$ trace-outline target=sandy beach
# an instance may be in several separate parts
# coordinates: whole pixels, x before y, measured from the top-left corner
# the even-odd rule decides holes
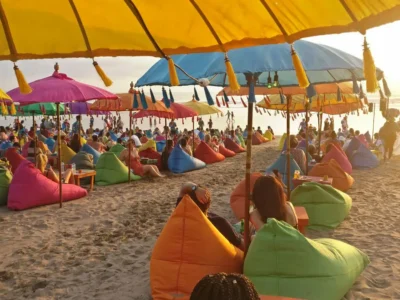
[[[153,246],[164,225],[174,208],[177,195],[182,182],[191,181],[207,186],[212,192],[211,210],[235,222],[234,217],[230,209],[229,200],[231,191],[244,176],[245,164],[245,154],[240,154],[223,162],[208,166],[204,169],[181,175],[171,175],[162,179],[147,179],[137,182],[106,187],[98,187],[85,199],[65,203],[63,208],[53,205],[17,212],[8,211],[6,207],[0,208],[0,241],[2,257],[0,261],[0,299],[34,299],[39,300],[62,299],[92,299],[145,300],[150,299],[149,272],[149,262]],[[368,171],[354,171],[355,184],[349,192],[353,199],[353,206],[349,216],[336,230],[323,232],[307,232],[310,238],[329,237],[344,241],[357,247],[369,255],[371,263],[344,298],[349,299],[400,299],[400,195],[396,189],[399,185],[400,159],[395,159],[375,169]],[[253,147],[253,171],[262,171],[278,157],[277,141]]]

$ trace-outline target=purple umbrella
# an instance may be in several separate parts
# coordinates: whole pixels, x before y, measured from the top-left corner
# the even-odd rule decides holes
[[[103,89],[82,83],[81,83],[70,78],[65,74],[58,72],[58,63],[54,67],[55,71],[51,76],[29,83],[33,91],[29,94],[21,94],[19,88],[16,88],[8,92],[9,96],[16,102],[19,102],[22,106],[34,103],[49,102],[57,104],[57,120],[58,132],[60,133],[61,129],[60,122],[60,115],[59,104],[61,103],[84,102],[96,99],[118,99],[118,96]],[[58,135],[58,164],[60,183],[59,187],[60,203],[60,207],[62,207],[62,187],[61,156],[61,143],[60,134]]]
[[[68,103],[67,105],[70,114],[79,115],[109,115],[110,113],[111,112],[105,111],[96,111],[90,110],[90,104],[89,104],[85,102],[75,102],[71,103]]]

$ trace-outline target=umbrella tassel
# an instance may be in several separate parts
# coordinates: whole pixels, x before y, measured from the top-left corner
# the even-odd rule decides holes
[[[200,99],[197,91],[195,87],[194,88],[194,97],[196,101],[200,101]]]
[[[112,81],[105,73],[103,70],[97,62],[93,60],[93,64],[99,76],[102,80],[106,87],[107,87],[111,86],[113,82]]]
[[[10,109],[10,114],[12,115],[16,115],[17,111],[16,113],[16,109],[14,103],[12,103]]]
[[[369,105],[369,102],[367,96],[365,96],[364,99],[364,103],[365,105]]]
[[[388,98],[391,97],[391,92],[389,88],[386,80],[384,76],[382,80],[384,93]]]
[[[271,113],[267,110],[268,115],[271,116]]]
[[[208,86],[204,86],[204,90],[206,97],[207,101],[210,106],[215,104],[211,95],[207,87]]]
[[[166,107],[169,108],[170,106],[170,101],[169,101],[167,93],[164,87],[162,89],[163,100]]]
[[[380,100],[381,99],[385,99],[385,97],[383,91],[381,87],[379,87]]]
[[[249,86],[249,93],[248,102],[254,103],[256,102],[255,93],[255,85],[253,80],[251,80]]]
[[[171,89],[169,89],[169,98],[172,103],[174,103],[175,100],[174,99]]]
[[[139,105],[137,97],[137,93],[135,92],[133,96],[133,108],[136,109],[140,106]]]
[[[264,107],[263,110],[265,114],[267,111]]]
[[[266,96],[265,98],[264,96],[264,101],[266,105],[267,108],[270,108],[271,106],[271,102],[268,96]]]
[[[340,89],[338,85],[337,90],[337,102],[341,102],[342,100],[342,94]]]
[[[27,82],[23,74],[16,64],[14,64],[14,69],[18,84],[20,91],[21,94],[30,94],[32,91],[32,89]]]
[[[218,101],[218,97],[216,97],[216,102],[218,107],[222,107],[220,105],[219,99]]]
[[[150,90],[150,93],[152,102],[153,104],[156,103],[156,100],[153,92],[151,88]]]
[[[255,110],[258,114],[259,111],[257,106],[255,106]]]
[[[225,103],[228,103],[229,101],[229,99],[224,89],[223,91],[223,96]]]
[[[236,103],[233,97],[231,97],[232,102],[236,105]]]
[[[227,77],[228,75],[229,84],[231,91],[235,92],[240,90],[240,86],[237,80],[237,78],[232,65],[228,57],[227,58],[227,54],[225,54],[225,59],[226,71]]]
[[[229,103],[225,101],[226,107],[229,108]]]
[[[352,74],[353,88],[353,93],[355,94],[359,94],[360,92],[358,84],[357,79],[354,74]]]
[[[226,103],[223,97],[222,100],[222,105],[225,106],[226,106]]]
[[[1,102],[1,111],[3,116],[4,116],[8,115],[8,110],[4,104],[4,102]]]
[[[240,97],[240,99],[242,103],[243,107],[245,107],[246,109],[247,106],[242,97]]]
[[[171,86],[179,86],[180,84],[177,73],[173,59],[170,57],[167,58],[168,62],[168,65],[170,78],[170,82]]]
[[[143,90],[140,93],[140,98],[143,109],[146,109],[144,110],[148,109],[147,100],[146,102],[146,97]]]
[[[310,99],[315,96],[317,95],[316,91],[313,84],[310,84],[306,89],[306,94],[308,99]]]
[[[298,81],[300,87],[304,88],[308,87],[310,83],[309,82],[308,78],[301,61],[298,55],[294,49],[293,45],[291,45],[291,52],[293,65],[296,72],[296,74]]]
[[[371,93],[375,92],[377,88],[376,67],[369,47],[365,35],[364,38],[364,47],[363,52],[364,72],[364,76],[366,80],[367,90],[367,92],[371,92]]]

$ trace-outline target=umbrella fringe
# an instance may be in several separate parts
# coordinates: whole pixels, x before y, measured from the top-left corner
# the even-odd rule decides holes
[[[151,88],[150,87],[150,91],[151,99],[153,104],[156,103],[156,100],[153,92]]]
[[[342,95],[339,85],[337,88],[337,101],[340,102],[342,101]]]
[[[1,111],[3,116],[9,115],[8,114],[8,110],[6,106],[5,107],[4,102],[1,102]]]
[[[139,91],[140,95],[140,98],[143,109],[146,109],[144,110],[148,109],[148,105],[147,104],[145,95],[143,89],[140,93]]]
[[[169,89],[169,94],[170,100],[173,104],[175,100],[174,99],[171,89]]]
[[[366,91],[372,93],[376,91],[378,86],[377,82],[376,71],[376,67],[369,47],[365,36],[364,37],[364,45],[363,54],[364,72],[364,76],[366,80]]]
[[[386,80],[384,76],[382,80],[384,93],[388,98],[391,97],[391,92],[388,85]]]
[[[135,92],[133,96],[133,108],[136,109],[140,106],[139,105],[137,97],[137,93]]]
[[[169,101],[167,93],[164,87],[162,89],[163,100],[166,107],[169,108],[170,106],[170,101]]]
[[[211,95],[207,87],[208,86],[204,86],[204,90],[206,97],[207,101],[210,106],[215,104]]]
[[[353,74],[352,73],[353,89],[353,93],[355,94],[359,94],[360,92],[356,76]]]
[[[16,109],[14,103],[12,103],[10,109],[10,114],[12,115],[16,115],[17,111],[16,113]]]
[[[194,88],[194,97],[196,101],[200,101],[200,99],[197,91],[195,87]]]
[[[236,105],[236,101],[234,99],[232,95],[231,98],[232,102]]]
[[[247,106],[242,97],[240,97],[240,99],[244,107],[246,108]]]
[[[222,107],[220,105],[219,99],[218,101],[218,97],[216,97],[216,102],[218,107]]]
[[[227,58],[227,54],[225,54],[225,60],[226,72],[229,82],[229,84],[231,91],[235,92],[240,90],[240,86],[237,80],[237,78],[232,65],[228,57]]]
[[[173,59],[170,57],[167,58],[169,71],[170,81],[171,86],[179,86],[180,84],[180,83],[175,66]]]
[[[21,95],[22,94],[30,94],[32,91],[32,89],[27,82],[23,74],[16,64],[14,64],[14,70],[17,80]]]
[[[291,53],[293,65],[295,70],[298,81],[299,86],[303,88],[304,88],[308,87],[310,83],[309,82],[308,78],[301,61],[298,55],[294,49],[293,45],[291,45]]]
[[[113,82],[112,81],[105,73],[103,70],[97,62],[93,60],[93,64],[99,76],[102,80],[106,87],[107,87],[111,86]]]

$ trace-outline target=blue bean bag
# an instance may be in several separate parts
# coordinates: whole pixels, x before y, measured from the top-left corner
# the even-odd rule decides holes
[[[353,246],[337,240],[325,238],[312,240],[307,238],[289,224],[269,218],[267,222],[257,233],[249,248],[244,264],[244,273],[253,283],[258,293],[265,295],[291,297],[298,299],[317,300],[341,300],[369,263],[368,256]]]
[[[110,133],[110,137],[112,141],[116,142],[118,138],[118,136],[112,131],[108,132]]]
[[[358,169],[368,169],[375,168],[379,166],[379,159],[367,148],[362,144],[360,144],[359,148],[354,152],[353,153],[350,159],[350,162],[353,168]]]
[[[166,144],[166,141],[164,140],[162,141],[157,141],[156,144],[157,152],[162,152]]]
[[[285,184],[287,183],[287,159],[286,154],[281,154],[277,160],[270,166],[266,169],[266,173],[270,174],[271,173],[272,173],[274,169],[277,169],[280,174],[282,175],[282,179]],[[299,170],[301,175],[303,175],[302,171],[294,159],[291,154],[290,159],[290,178],[293,178],[295,170]],[[290,181],[290,189],[293,189],[293,183],[294,182]]]
[[[354,152],[358,150],[361,144],[361,143],[358,138],[353,138],[349,144],[345,151],[346,154],[350,161]]]
[[[101,153],[96,150],[89,145],[88,144],[84,144],[80,150],[81,151],[83,151],[92,155],[93,155],[93,160],[94,164],[97,164],[97,162],[101,154]]]
[[[6,142],[1,143],[0,148],[0,150],[7,150],[7,149],[12,147],[13,145],[10,141],[6,141]]]
[[[198,134],[198,136],[200,139],[200,140],[204,141],[205,136],[204,132],[200,131]]]
[[[176,173],[182,173],[203,168],[207,165],[206,164],[198,159],[192,157],[184,151],[183,150],[180,145],[177,145],[172,151],[168,159],[168,167],[171,172]]]
[[[54,149],[55,141],[53,138],[47,138],[45,142],[46,145],[48,146],[49,150],[53,152],[52,150]]]

